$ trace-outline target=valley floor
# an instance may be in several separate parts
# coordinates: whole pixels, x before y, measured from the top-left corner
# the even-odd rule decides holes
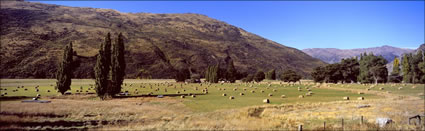
[[[277,82],[257,84],[214,84],[210,85],[188,84],[179,89],[179,83],[168,82],[174,85],[158,84],[158,88],[173,90],[176,84],[177,91],[183,89],[189,92],[197,92],[193,88],[197,87],[201,90],[208,87],[209,93],[205,95],[200,95],[193,98],[189,96],[185,98],[175,97],[166,97],[162,98],[150,97],[124,98],[101,101],[94,95],[69,95],[65,96],[54,94],[42,94],[42,100],[48,100],[52,103],[23,103],[19,100],[2,100],[0,104],[0,129],[75,129],[142,130],[187,130],[191,129],[202,130],[209,130],[213,129],[222,130],[256,130],[283,129],[296,130],[300,124],[304,129],[323,130],[325,121],[325,129],[330,130],[364,130],[368,129],[409,130],[421,130],[421,126],[409,125],[408,118],[417,115],[425,115],[425,110],[423,93],[424,85],[381,85],[339,84],[325,84],[319,85],[313,84],[293,85]],[[154,83],[165,83],[165,80],[149,81],[131,80],[127,84],[134,83],[141,93],[156,89]],[[380,127],[375,124],[375,119],[382,117],[390,118],[395,122],[385,127]],[[12,80],[2,80],[2,89],[8,88],[7,93],[14,87]],[[80,89],[78,84],[89,86],[90,80],[81,80],[81,83],[75,82],[77,86],[72,88]],[[303,98],[297,98],[301,94],[305,94],[307,89],[311,89],[314,94]],[[359,92],[364,92],[364,100],[357,100]],[[269,98],[272,102],[268,104],[261,103],[264,98]],[[342,96],[350,96],[351,100],[343,100]],[[124,89],[134,92],[128,84]],[[50,83],[46,82],[42,87],[49,88]],[[230,95],[235,96],[234,100],[227,99]],[[362,105],[368,105],[371,107],[357,108]],[[286,98],[280,98],[282,94],[286,94]],[[226,97],[220,96],[224,93],[228,93]],[[297,87],[301,87],[302,91],[297,91]],[[272,92],[274,96],[266,96]],[[27,83],[20,80],[19,84]],[[148,88],[151,83],[154,88]],[[244,91],[244,96],[238,95]],[[342,128],[342,118],[345,122]],[[266,93],[259,93],[263,89]],[[257,92],[251,94],[252,90]],[[363,116],[363,123],[360,122]],[[1,90],[3,94],[6,90]],[[385,89],[380,90],[381,86]],[[157,92],[160,94],[165,92]],[[235,102],[243,102],[238,104]]]

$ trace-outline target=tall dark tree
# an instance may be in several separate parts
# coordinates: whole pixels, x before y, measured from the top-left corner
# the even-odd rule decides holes
[[[126,66],[124,50],[125,50],[124,46],[124,42],[122,33],[120,33],[116,39],[114,44],[112,45],[113,47],[111,61],[111,81],[112,85],[109,91],[110,91],[108,94],[113,96],[117,94],[121,91],[121,86],[123,82],[125,74],[125,70]]]
[[[56,87],[59,91],[62,95],[63,94],[68,90],[70,90],[71,80],[73,73],[73,69],[72,65],[73,61],[73,55],[72,42],[70,42],[69,45],[66,46],[64,50],[63,57],[63,59],[59,66],[59,68],[56,77],[57,78]]]
[[[281,75],[280,77],[282,81],[287,82],[295,82],[299,81],[302,77],[295,72],[296,71],[290,70],[285,70]]]
[[[219,64],[212,66],[208,66],[207,70],[205,76],[206,74],[206,81],[210,82],[211,83],[218,83],[219,77],[220,75],[219,70],[220,70],[219,68]]]
[[[414,83],[421,83],[421,79],[425,74],[423,74],[420,68],[421,68],[423,67],[419,67],[419,63],[420,65],[422,61],[423,63],[423,55],[421,50],[420,49],[417,53],[412,55],[412,59],[409,61],[411,73],[412,73],[412,78],[411,82]]]
[[[270,71],[266,73],[266,79],[271,80],[276,80],[276,73],[274,69],[270,70]]]
[[[105,42],[100,45],[99,53],[97,56],[97,61],[94,69],[95,71],[95,89],[98,96],[99,97],[103,100],[104,98],[108,96],[108,90],[111,83],[108,77],[110,72],[111,60],[111,43],[110,34],[109,32],[105,38]]]
[[[263,71],[257,71],[254,77],[254,81],[256,82],[260,82],[265,79],[265,75]]]
[[[410,54],[406,54],[403,56],[402,65],[403,81],[403,82],[407,83],[411,83],[412,78],[412,74],[411,69],[410,62],[412,58],[412,55]]]
[[[177,72],[175,78],[176,82],[183,82],[187,79],[190,78],[190,74],[189,69],[184,68],[186,69],[181,69],[177,71],[175,72]]]
[[[234,83],[236,80],[237,75],[237,71],[235,67],[232,59],[230,59],[232,58],[228,56],[225,61],[226,61],[227,65],[226,76],[226,80],[227,80],[232,83]]]

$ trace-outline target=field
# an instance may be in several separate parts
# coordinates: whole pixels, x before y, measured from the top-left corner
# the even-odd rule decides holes
[[[323,121],[327,124],[326,129],[377,129],[378,127],[375,123],[375,118],[382,117],[389,117],[396,123],[383,129],[421,129],[417,126],[408,125],[406,121],[408,117],[420,114],[424,115],[424,85],[402,84],[385,84],[373,85],[351,84],[316,84],[309,81],[293,84],[284,83],[277,81],[267,81],[260,83],[187,84],[183,83],[176,83],[172,80],[139,80],[135,79],[125,80],[122,91],[128,91],[128,98],[110,99],[102,101],[94,95],[94,81],[87,79],[73,79],[71,89],[72,95],[60,95],[54,88],[55,80],[49,79],[1,79],[1,102],[0,117],[1,129],[110,129],[196,129],[296,129],[298,125],[303,125],[305,129],[323,129]],[[42,95],[40,100],[48,100],[52,103],[22,103],[21,100],[30,99],[38,94]],[[359,124],[361,115],[365,120],[364,124]],[[356,108],[360,105],[370,105],[366,108]],[[269,99],[271,103],[263,103],[263,99]],[[341,127],[341,119],[344,119],[345,126]],[[164,94],[164,98],[151,97]],[[349,97],[349,100],[343,100],[343,97]],[[362,96],[365,100],[356,100]],[[36,93],[36,85],[40,91]],[[312,92],[311,96],[307,96],[308,92]],[[301,94],[304,98],[298,98]],[[229,99],[232,95],[235,99]],[[185,94],[185,98],[180,97]],[[19,100],[17,96],[22,96]]]

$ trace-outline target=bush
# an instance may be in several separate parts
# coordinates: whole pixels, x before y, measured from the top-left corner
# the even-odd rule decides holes
[[[291,70],[288,70],[284,71],[281,75],[281,80],[285,82],[295,82],[299,81],[302,77],[295,72],[296,71]]]
[[[395,74],[393,74],[388,77],[389,82],[394,83],[400,83],[403,79],[403,77]]]
[[[263,71],[259,71],[255,74],[254,79],[256,82],[260,82],[265,79],[265,75]]]
[[[255,77],[251,74],[247,75],[246,77],[241,79],[242,82],[252,82],[254,78]]]

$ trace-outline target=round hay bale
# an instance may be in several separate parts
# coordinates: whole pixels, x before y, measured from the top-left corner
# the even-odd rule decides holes
[[[364,97],[359,97],[356,99],[360,100],[364,100]]]
[[[270,100],[269,99],[265,99],[264,98],[263,103],[270,103]]]
[[[42,95],[38,94],[37,93],[36,97],[40,97]]]
[[[230,96],[229,99],[232,99],[230,100],[234,99],[234,96]]]
[[[285,95],[281,95],[281,98],[286,98],[286,96]]]
[[[184,92],[187,90],[183,89],[183,93]]]
[[[403,88],[403,87],[399,87],[398,90],[404,89]]]
[[[50,90],[47,90],[47,92],[50,92]]]
[[[278,90],[274,89],[273,88],[273,92],[276,92]]]
[[[223,93],[222,96],[227,96],[227,94]]]
[[[181,95],[181,98],[185,98],[185,95]]]
[[[370,88],[365,89],[368,91],[370,91]]]
[[[245,95],[243,94],[245,93],[240,93],[241,96]]]
[[[378,89],[380,90],[384,90],[384,88],[382,87],[380,88]]]
[[[304,96],[303,95],[299,95],[299,98],[304,98]]]
[[[36,92],[39,92],[39,89],[36,89]]]
[[[195,99],[196,95],[191,95],[193,99],[194,97]]]
[[[306,92],[306,96],[310,96],[312,95],[308,92],[307,94]]]
[[[180,92],[178,91],[175,93],[180,94]]]
[[[261,90],[261,93],[264,93],[264,90]]]
[[[254,89],[253,91],[252,89],[251,93],[255,93]]]
[[[238,89],[236,88],[232,89],[235,91]]]
[[[271,94],[268,94],[269,97],[273,96],[273,94],[269,93]]]
[[[344,99],[342,100],[349,100],[349,97],[347,96],[342,98]]]
[[[242,90],[246,91],[248,89],[245,88]]]
[[[358,92],[358,94],[365,94],[362,92]]]

